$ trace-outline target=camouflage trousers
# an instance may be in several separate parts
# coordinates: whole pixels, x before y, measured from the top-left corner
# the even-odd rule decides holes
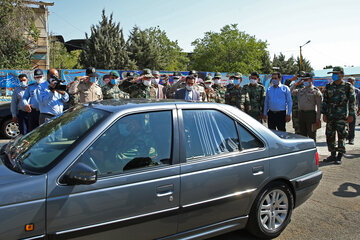
[[[248,114],[257,120],[261,123],[262,123],[261,114],[261,112],[257,111],[250,111]]]
[[[295,131],[296,134],[301,134],[300,129],[299,115],[299,111],[297,110],[293,110],[292,113],[292,117],[293,127]]]
[[[345,147],[345,141],[348,134],[346,127],[347,123],[346,120],[342,119],[341,120],[337,119],[329,119],[327,120],[326,129],[326,136],[327,144],[329,152],[333,152],[338,151],[336,152],[344,153],[346,152]],[[335,135],[337,131],[338,139],[338,146],[336,149],[336,145],[335,136]]]

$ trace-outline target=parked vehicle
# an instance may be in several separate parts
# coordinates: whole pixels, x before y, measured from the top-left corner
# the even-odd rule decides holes
[[[0,104],[0,128],[1,126],[0,132],[1,136],[7,138],[16,138],[20,133],[19,129],[18,124],[13,122],[12,119],[12,115],[10,109],[10,107],[11,103],[7,103],[9,102]]]
[[[318,169],[318,156],[314,140],[288,133],[271,131],[245,113],[229,105],[210,103],[194,103],[169,101],[125,100],[108,100],[75,107],[50,121],[23,137],[13,140],[1,149],[0,180],[0,236],[4,239],[29,238],[33,239],[56,238],[97,239],[155,239],[206,238],[239,229],[246,228],[257,237],[270,238],[278,236],[289,223],[293,209],[308,199],[319,183],[323,173]]]

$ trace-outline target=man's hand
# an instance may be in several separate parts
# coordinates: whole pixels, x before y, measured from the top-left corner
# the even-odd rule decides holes
[[[25,111],[29,112],[30,113],[32,109],[31,110],[31,105],[29,104],[25,106]]]
[[[354,118],[354,117],[349,115],[347,119],[347,123],[349,123],[353,122]]]
[[[286,122],[289,122],[291,119],[290,115],[286,115],[286,119],[285,117]]]
[[[326,124],[327,120],[326,115],[324,113],[323,116],[323,122],[325,122]]]
[[[18,123],[18,118],[17,117],[13,117],[12,120],[14,123]]]
[[[266,124],[268,117],[267,115],[266,115],[263,116],[263,120]]]

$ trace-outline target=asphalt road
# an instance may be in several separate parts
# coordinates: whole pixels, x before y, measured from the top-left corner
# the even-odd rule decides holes
[[[325,132],[325,125],[323,124],[322,128],[318,130],[317,146],[320,159],[320,168],[323,172],[323,178],[311,198],[301,206],[294,210],[291,222],[281,235],[277,239],[281,240],[326,239],[349,239],[360,240],[360,151],[360,126],[356,125],[356,130],[355,145],[346,145],[347,152],[342,165],[325,164],[321,162],[328,154],[324,132]],[[243,230],[211,238],[211,240],[251,240],[256,239]],[[288,132],[293,132],[290,122],[287,127]],[[0,145],[9,141],[7,140],[0,140]]]

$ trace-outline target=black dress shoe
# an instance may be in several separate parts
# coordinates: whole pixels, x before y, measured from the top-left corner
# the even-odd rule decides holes
[[[342,162],[343,153],[338,153],[338,154],[336,158],[335,164],[340,165]]]
[[[348,144],[353,145],[354,145],[354,139],[350,139],[352,140],[349,140]]]
[[[336,152],[331,152],[331,155],[323,160],[323,162],[332,162],[336,161]]]

